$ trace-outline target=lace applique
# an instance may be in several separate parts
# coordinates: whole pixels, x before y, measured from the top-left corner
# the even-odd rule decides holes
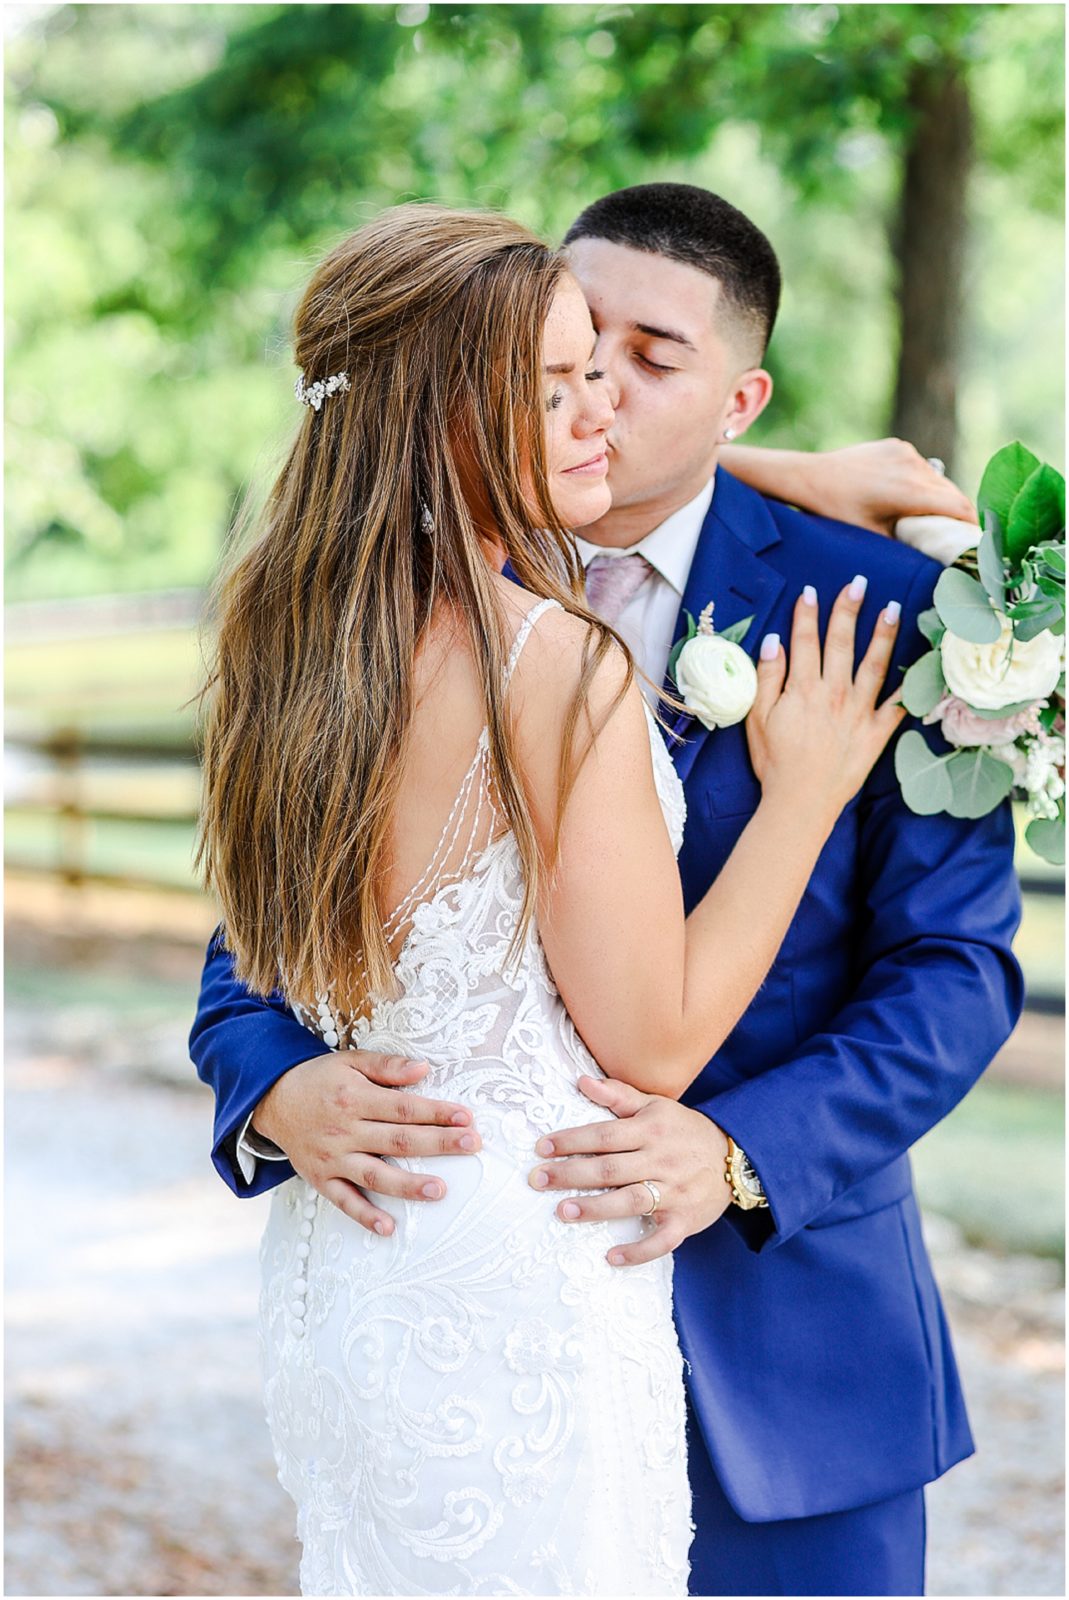
[[[308,1018],[328,1044],[346,1032],[356,1046],[426,1059],[431,1069],[411,1093],[461,1102],[474,1110],[483,1148],[470,1157],[385,1158],[392,1166],[443,1178],[446,1198],[421,1204],[375,1196],[396,1223],[388,1238],[367,1232],[296,1177],[275,1189],[262,1248],[261,1341],[266,1407],[280,1481],[297,1503],[302,1593],[319,1595],[686,1594],[691,1523],[686,1463],[683,1364],[671,1313],[672,1258],[620,1270],[606,1263],[611,1246],[641,1237],[649,1225],[640,1219],[573,1226],[555,1217],[560,1191],[541,1195],[526,1183],[537,1139],[554,1129],[609,1119],[576,1086],[581,1075],[603,1077],[562,1004],[534,924],[507,974],[504,963],[522,904],[522,865],[514,839],[506,834],[481,851],[462,878],[438,885],[416,906],[395,967],[401,992],[358,1019]],[[678,848],[684,810],[681,785],[651,717],[654,772],[668,827]]]

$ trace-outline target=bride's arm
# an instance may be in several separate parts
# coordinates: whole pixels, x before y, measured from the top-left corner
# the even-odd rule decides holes
[[[826,451],[810,452],[733,444],[719,446],[718,459],[729,472],[760,492],[818,514],[890,535],[897,520],[906,516],[941,515],[971,523],[977,522],[976,508],[951,480],[937,472],[913,445],[894,437]]]
[[[750,715],[751,741],[763,784],[761,803],[716,881],[689,917],[685,917],[679,874],[655,790],[645,712],[635,683],[606,722],[579,773],[563,819],[559,865],[539,904],[539,926],[551,971],[572,1019],[604,1071],[646,1092],[676,1097],[724,1042],[767,975],[840,809],[860,785],[903,713],[889,702],[873,711],[897,628],[881,619],[853,689],[853,627],[859,605],[842,594],[829,624],[825,674],[822,678],[816,608],[799,601],[792,640],[791,676],[784,696],[784,651],[760,664],[758,698]],[[515,686],[523,701],[516,723],[527,791],[542,843],[551,839],[564,712],[574,689],[584,624],[563,613],[553,613],[528,641]],[[600,667],[588,701],[595,728],[622,683],[623,658],[615,651]]]

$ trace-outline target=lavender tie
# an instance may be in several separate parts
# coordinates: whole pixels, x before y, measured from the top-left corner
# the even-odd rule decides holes
[[[635,552],[622,556],[599,554],[592,557],[586,568],[586,592],[589,606],[611,625],[615,624],[629,602],[649,577],[654,569],[642,554]]]

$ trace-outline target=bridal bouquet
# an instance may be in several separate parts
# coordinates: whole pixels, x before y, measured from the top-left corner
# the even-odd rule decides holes
[[[977,499],[983,532],[978,545],[941,574],[934,592],[934,608],[921,614],[919,626],[933,648],[906,671],[902,693],[907,710],[928,724],[939,724],[952,752],[936,756],[918,730],[906,731],[896,747],[895,768],[907,806],[920,815],[944,812],[960,817],[981,817],[1011,794],[1024,800],[1031,817],[1025,836],[1035,852],[1050,862],[1064,862],[1065,814],[1065,486],[1063,477],[1017,441],[999,450],[986,467]]]

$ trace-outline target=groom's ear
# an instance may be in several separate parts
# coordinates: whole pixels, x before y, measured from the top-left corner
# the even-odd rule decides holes
[[[761,367],[745,369],[737,378],[731,396],[732,409],[724,420],[724,425],[731,429],[734,440],[740,439],[769,403],[772,396],[774,384],[770,373]]]

